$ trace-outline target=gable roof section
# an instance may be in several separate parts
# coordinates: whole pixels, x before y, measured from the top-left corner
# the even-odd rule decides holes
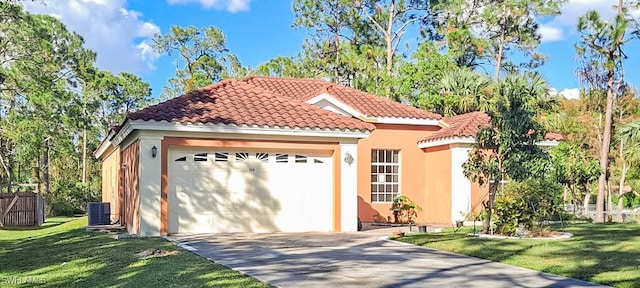
[[[307,79],[285,78],[253,76],[241,80],[247,83],[279,94],[285,97],[305,101],[310,101],[315,97],[323,94],[327,94],[366,117],[381,117],[437,120],[443,118],[439,115],[406,105],[365,92],[359,90],[320,80]]]
[[[442,120],[447,126],[440,130],[435,132],[418,142],[422,146],[438,146],[432,144],[443,143],[441,144],[463,143],[470,144],[475,143],[474,139],[481,127],[488,127],[490,124],[490,116],[483,112],[471,112],[463,114],[444,118]],[[563,140],[563,136],[557,133],[548,132],[545,136],[545,140],[551,142],[555,142]],[[428,143],[432,145],[424,145]]]
[[[127,119],[131,121],[138,121],[175,122],[183,124],[215,124],[256,127],[313,129],[349,131],[371,131],[376,128],[372,125],[355,119],[330,112],[294,99],[289,99],[267,90],[235,80],[226,80],[205,87],[167,101],[129,114]]]
[[[486,113],[480,112],[471,112],[463,114],[444,118],[441,120],[448,126],[440,130],[433,133],[420,141],[420,143],[456,137],[470,137],[474,138],[479,130],[479,127],[489,125],[490,117]]]

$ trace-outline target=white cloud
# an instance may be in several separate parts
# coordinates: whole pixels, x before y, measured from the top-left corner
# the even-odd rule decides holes
[[[249,7],[251,0],[168,0],[169,4],[196,3],[200,3],[204,8],[208,9],[213,8],[215,9],[226,10],[233,13],[249,10]]]
[[[58,1],[48,1],[44,4],[39,1],[24,2],[25,9],[32,13],[52,15],[65,24],[69,30],[79,33],[85,40],[85,46],[97,53],[97,66],[102,69],[108,70],[115,73],[124,72],[139,72],[153,69],[153,62],[159,57],[148,44],[153,35],[160,32],[158,26],[151,22],[144,21],[140,12],[126,9],[126,0],[62,0]]]
[[[567,99],[579,99],[580,97],[580,91],[578,88],[574,88],[564,89],[560,91],[553,87],[549,89],[549,94],[553,96],[561,96]]]
[[[572,88],[570,89],[565,89],[561,90],[558,94],[561,96],[562,96],[567,99],[579,99],[580,97],[580,90],[577,88]]]
[[[600,15],[602,19],[613,19],[615,16],[617,11],[614,6],[618,1],[604,0],[570,0],[561,8],[561,14],[555,17],[550,21],[541,25],[539,32],[543,37],[544,42],[543,26],[546,29],[555,29],[564,32],[561,34],[573,34],[577,33],[577,23],[579,18],[587,12],[591,10],[597,11]],[[634,9],[629,12],[632,16],[636,17],[640,16],[640,9]]]
[[[562,29],[542,24],[544,25],[539,25],[538,32],[541,36],[541,42],[550,42],[559,41],[564,39],[564,34]]]

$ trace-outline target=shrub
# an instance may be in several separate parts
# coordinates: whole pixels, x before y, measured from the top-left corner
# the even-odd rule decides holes
[[[395,197],[392,204],[390,210],[393,211],[395,219],[395,223],[415,223],[415,219],[417,216],[417,212],[422,211],[422,208],[418,205],[414,203],[411,199],[406,196],[399,195]]]
[[[541,221],[557,219],[562,212],[562,186],[551,181],[540,179],[532,179],[520,182],[516,182],[505,185],[504,190],[497,195],[495,202],[496,218],[495,222],[497,232],[503,234],[510,235],[514,235],[519,224],[523,224],[527,230],[535,230]]]
[[[54,182],[52,192],[47,198],[48,215],[53,216],[71,216],[75,214],[85,213],[88,202],[100,201],[100,195],[88,187],[87,183],[73,182],[65,180],[59,180]]]

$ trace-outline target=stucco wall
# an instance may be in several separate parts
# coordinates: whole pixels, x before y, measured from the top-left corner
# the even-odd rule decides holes
[[[440,128],[431,126],[377,124],[375,129],[368,138],[360,140],[358,144],[358,202],[358,217],[364,222],[373,222],[375,214],[385,217],[392,216],[390,209],[391,203],[371,203],[371,149],[400,150],[400,194],[407,196],[424,208],[426,203],[425,193],[425,153],[417,146],[417,142]],[[425,212],[420,212],[418,216],[417,222],[426,222]]]
[[[455,223],[455,221],[464,221],[468,214],[471,213],[471,182],[464,174],[463,164],[468,160],[469,156],[470,147],[464,146],[450,145],[451,155],[451,180],[452,178],[451,187],[451,214],[450,223]]]
[[[425,157],[423,164],[424,166],[424,175],[425,183],[424,187],[425,199],[422,215],[424,216],[424,221],[430,223],[451,223],[451,208],[452,204],[451,197],[452,172],[451,157],[451,151],[447,145],[423,149]]]
[[[153,135],[148,136],[141,132],[139,143],[139,192],[139,209],[140,213],[139,222],[139,235],[144,236],[156,236],[160,235],[161,203],[161,157],[160,153],[162,137],[158,137]],[[156,147],[157,155],[153,156],[152,151],[153,147]]]
[[[118,195],[120,170],[120,149],[116,148],[105,157],[102,163],[102,202],[109,202],[110,204],[111,221],[117,221],[119,218],[119,199]]]
[[[488,184],[484,186],[481,186],[477,183],[472,183],[471,188],[471,209],[475,214],[479,213],[484,209],[483,202],[487,200],[488,200]],[[473,220],[472,218],[468,218],[469,221]]]

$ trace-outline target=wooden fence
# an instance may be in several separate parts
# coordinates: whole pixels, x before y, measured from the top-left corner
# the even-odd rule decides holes
[[[40,226],[44,221],[45,202],[39,193],[0,193],[0,226]]]

